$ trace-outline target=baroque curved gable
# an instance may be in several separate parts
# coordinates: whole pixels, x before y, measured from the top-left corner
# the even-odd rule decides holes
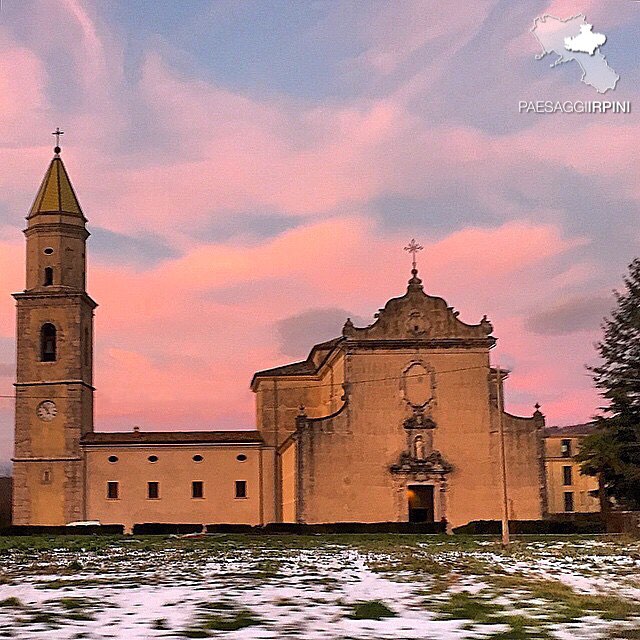
[[[389,300],[379,312],[375,323],[363,328],[355,327],[349,318],[343,328],[343,336],[348,339],[363,340],[458,340],[480,339],[496,341],[491,335],[493,328],[486,316],[477,324],[467,324],[458,319],[458,313],[448,306],[444,299],[426,294],[423,289],[422,282],[417,276],[417,271],[413,270],[407,291],[403,296]]]

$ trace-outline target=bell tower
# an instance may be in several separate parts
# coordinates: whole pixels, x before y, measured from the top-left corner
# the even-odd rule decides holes
[[[58,131],[54,156],[48,168],[27,218],[26,239],[26,289],[14,295],[17,308],[17,358],[13,511],[13,522],[17,525],[61,525],[86,518],[84,464],[80,441],[83,435],[93,430],[93,317],[96,304],[86,292],[86,241],[89,235],[85,218],[60,155],[59,136],[62,132]]]

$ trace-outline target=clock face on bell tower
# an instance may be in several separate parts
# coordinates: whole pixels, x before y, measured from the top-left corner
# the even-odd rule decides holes
[[[92,350],[94,302],[85,291],[86,275],[85,245],[89,235],[85,218],[60,155],[59,142],[27,218],[26,239],[26,286],[23,292],[14,294],[17,308],[17,360],[13,522],[17,524],[59,525],[83,519],[85,507],[83,502],[81,436],[93,430]],[[46,483],[43,475],[46,466]]]
[[[40,419],[46,421],[50,421],[54,419],[57,413],[57,407],[53,401],[48,400],[40,403],[37,408],[37,414]]]

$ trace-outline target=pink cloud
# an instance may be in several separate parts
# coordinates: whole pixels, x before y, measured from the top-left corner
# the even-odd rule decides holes
[[[605,27],[610,27],[625,23],[633,18],[636,9],[631,2],[623,3],[617,3],[615,7],[615,11],[611,11],[611,6],[598,0],[549,0],[546,10],[540,12],[541,15],[546,13],[557,17],[563,19],[579,14],[585,14],[588,20],[594,24],[594,32]]]
[[[274,324],[282,319],[313,307],[347,306],[367,318],[391,296],[402,294],[409,273],[402,249],[404,238],[382,236],[363,218],[333,220],[297,229],[261,245],[239,250],[224,246],[199,247],[183,257],[149,271],[135,273],[124,267],[93,266],[91,292],[101,304],[97,312],[97,374],[99,423],[105,426],[122,423],[127,417],[150,424],[202,427],[213,424],[245,424],[252,411],[253,398],[246,387],[254,370],[287,362],[280,352]],[[465,321],[478,322],[482,313],[500,316],[535,293],[539,265],[575,246],[576,241],[564,239],[555,227],[511,222],[495,230],[464,230],[427,246],[421,272],[429,293],[446,293],[447,301],[461,309]],[[242,301],[223,304],[210,293],[223,292],[231,284],[251,292]],[[505,338],[511,351],[526,360],[535,342]],[[274,296],[267,282],[289,278],[291,287]],[[512,323],[509,319],[500,325],[501,332]],[[270,296],[263,296],[263,284]],[[315,339],[309,335],[309,348]]]
[[[24,289],[25,268],[24,263],[24,248],[21,244],[4,242],[0,241],[0,288],[2,292],[0,296],[0,336],[14,338],[15,314],[13,308],[13,300],[9,294]]]

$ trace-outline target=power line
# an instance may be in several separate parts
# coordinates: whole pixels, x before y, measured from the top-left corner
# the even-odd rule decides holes
[[[417,378],[431,375],[431,371],[425,373],[417,374],[412,374],[404,376],[390,376],[358,380],[351,382],[345,381],[341,383],[330,383],[310,385],[300,385],[283,387],[282,390],[316,389],[330,387],[342,386],[343,384],[350,385],[366,384],[376,382],[380,382],[392,380],[398,381],[409,378]],[[438,371],[432,372],[437,375],[443,374],[485,369],[485,366],[477,366],[473,367],[467,367]],[[22,394],[18,396],[14,394],[12,395],[0,395],[0,398],[23,398],[42,399],[44,396],[30,396]],[[47,398],[69,398],[69,395],[48,395]]]
[[[351,382],[347,381],[340,383],[330,383],[290,386],[282,387],[282,390],[296,390],[317,389],[347,385],[370,384],[368,383],[391,381],[398,381],[409,378],[416,378],[430,375],[432,373],[428,371],[426,373],[416,374],[412,374],[405,376],[386,376],[361,380],[356,380]],[[483,366],[476,366],[474,367],[466,367],[432,372],[437,375],[475,370],[487,369]],[[44,396],[15,395],[17,394],[7,395],[0,394],[0,399],[14,399],[18,397],[26,399],[42,399]],[[617,378],[623,381],[640,383],[640,379],[636,378]],[[69,398],[69,395],[53,395],[49,394],[46,398]],[[589,373],[582,375],[591,377]]]

